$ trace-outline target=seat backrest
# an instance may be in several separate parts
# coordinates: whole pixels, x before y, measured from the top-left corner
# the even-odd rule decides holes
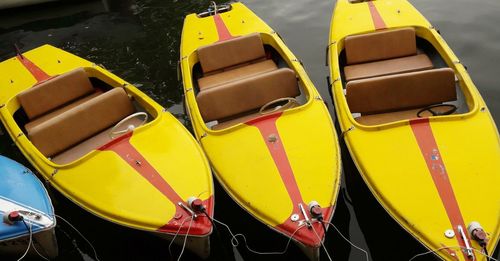
[[[50,119],[35,127],[28,133],[28,137],[41,153],[48,157],[58,154],[86,139],[110,127],[122,119],[134,112],[135,110],[126,92],[121,88],[114,88],[53,118]]]
[[[261,34],[256,33],[244,36],[243,36],[201,47],[197,49],[198,56],[203,72],[207,73],[255,60],[265,57],[265,52],[260,35]]]
[[[402,28],[402,29],[379,31],[372,33],[359,35],[349,36],[345,38],[345,47],[347,62],[347,64],[355,64],[395,58],[413,55],[417,55],[415,29],[413,28]]]
[[[33,87],[24,91],[17,95],[18,100],[26,113],[29,119],[33,119],[61,106],[78,98],[91,93],[95,91],[86,73],[82,68],[79,68],[55,77]]]
[[[286,68],[280,69],[221,85],[216,88],[210,88],[197,94],[197,101],[200,112],[203,118],[206,122],[226,118],[257,109],[269,102],[279,98],[290,97],[295,97],[300,95],[296,76],[293,70]]]
[[[346,92],[346,98],[350,109],[352,113],[372,114],[416,108],[422,107],[448,101],[453,101],[457,99],[454,71],[449,68],[443,68],[430,70],[379,77],[351,81],[347,83]]]

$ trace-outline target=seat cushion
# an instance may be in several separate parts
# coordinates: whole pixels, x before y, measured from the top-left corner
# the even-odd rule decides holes
[[[95,150],[106,144],[112,140],[110,134],[112,127],[111,127],[99,133],[68,149],[59,154],[55,155],[52,159],[52,162],[62,165],[63,164],[67,164],[76,160],[80,158],[93,150]],[[131,124],[135,126],[139,126],[142,122],[142,120],[136,117],[133,117],[126,122],[121,126],[127,126]]]
[[[297,79],[293,70],[286,68],[280,69],[220,85],[216,88],[210,88],[197,94],[197,101],[200,112],[205,122],[226,118],[257,109],[269,102],[279,98],[290,97],[295,97],[301,94],[298,86]]]
[[[133,113],[135,110],[125,91],[121,88],[114,88],[63,113],[32,128],[28,133],[28,137],[41,153],[48,157],[55,155],[88,138],[100,132],[116,123],[125,117]]]
[[[385,113],[378,114],[364,115],[360,117],[356,118],[356,121],[364,125],[376,125],[388,123],[403,120],[408,120],[418,118],[417,113],[423,108],[414,109]],[[437,107],[432,109],[437,112],[444,112],[450,109],[446,107]],[[423,117],[431,117],[432,115],[429,111],[425,111],[420,114],[422,118]]]
[[[379,31],[372,33],[359,35],[349,36],[345,38],[345,47],[347,62],[348,65],[390,59],[407,56],[417,55],[415,30],[412,28],[402,28],[402,29]]]
[[[456,92],[454,71],[449,68],[437,69],[385,76],[352,81],[347,83],[346,92],[346,98],[350,109],[352,113],[372,114],[416,108],[422,107],[443,102],[456,100],[457,96]]]
[[[201,47],[197,51],[198,56],[203,72],[207,73],[229,67],[239,64],[259,59],[265,57],[265,52],[260,35],[261,34],[256,33],[244,36],[243,36]]]
[[[351,65],[344,67],[345,80],[348,81],[380,76],[402,73],[432,69],[433,65],[431,61],[426,54],[420,54],[418,55],[410,56],[399,58],[392,59],[361,64]]]
[[[265,61],[252,64],[245,66],[204,77],[198,79],[198,83],[200,91],[233,81],[263,73],[278,69],[276,65],[272,60],[265,60]]]
[[[33,119],[72,101],[95,91],[86,73],[82,68],[79,68],[69,72],[55,77],[24,91],[17,95],[19,102],[29,118],[29,119]]]
[[[96,89],[97,90],[93,93],[77,100],[61,108],[57,109],[53,111],[36,118],[35,120],[29,122],[24,126],[27,133],[31,132],[32,128],[33,128],[52,118],[53,118],[69,110],[70,109],[75,107],[101,94],[102,94],[102,90]]]

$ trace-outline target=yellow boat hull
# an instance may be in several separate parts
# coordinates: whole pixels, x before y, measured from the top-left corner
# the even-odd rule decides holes
[[[472,260],[464,250],[467,243],[472,247],[473,256],[480,261],[486,259],[481,253],[481,246],[468,235],[467,225],[474,221],[478,221],[489,235],[490,240],[486,248],[491,254],[496,247],[500,234],[500,194],[497,189],[500,182],[500,151],[498,131],[487,107],[463,66],[434,27],[406,0],[382,0],[352,4],[345,0],[339,0],[337,4],[332,18],[329,47],[330,76],[333,82],[332,87],[337,116],[349,151],[361,175],[376,198],[396,221],[423,244],[445,260]],[[411,27],[415,28],[417,36],[426,40],[434,46],[449,67],[455,71],[469,109],[467,113],[436,117],[405,120],[370,126],[360,124],[353,118],[345,98],[339,56],[344,48],[344,40],[347,36],[394,28]],[[464,230],[464,236],[461,235],[460,229]]]
[[[195,14],[188,15],[184,22],[181,45],[181,65],[186,103],[196,137],[202,146],[210,161],[216,176],[228,194],[245,210],[266,225],[287,236],[292,236],[298,242],[307,247],[317,249],[324,234],[319,223],[313,225],[319,236],[315,235],[313,230],[299,227],[300,222],[291,221],[294,214],[303,218],[298,205],[300,204],[307,209],[307,204],[312,201],[317,201],[322,208],[326,221],[331,219],[339,189],[340,179],[340,153],[332,121],[324,102],[310,80],[299,61],[286,46],[277,33],[241,3],[232,3],[230,11],[207,17],[199,17]],[[270,46],[280,54],[290,68],[295,71],[301,84],[308,94],[306,103],[299,107],[261,117],[220,130],[212,130],[205,125],[197,105],[192,74],[193,68],[199,61],[196,50],[202,46],[209,45],[228,37],[237,37],[259,32],[264,44]]]
[[[49,45],[45,45],[0,63],[0,118],[10,136],[21,151],[48,183],[79,206],[99,217],[124,226],[155,233],[171,235],[178,232],[196,237],[207,237],[211,232],[212,228],[209,220],[202,216],[194,220],[188,233],[191,214],[181,208],[178,203],[185,203],[190,196],[198,197],[205,203],[209,215],[213,215],[213,183],[209,164],[196,141],[178,120],[158,104],[132,85],[119,78],[108,71],[90,62]],[[114,87],[122,87],[155,119],[72,162],[64,165],[59,165],[44,156],[31,142],[15,120],[14,115],[20,108],[16,95],[37,83],[41,76],[54,77],[80,67],[84,68],[89,77],[96,77]]]

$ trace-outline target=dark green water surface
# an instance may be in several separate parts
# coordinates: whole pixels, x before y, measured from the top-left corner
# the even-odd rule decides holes
[[[183,18],[187,14],[205,10],[210,1],[184,0],[108,0],[107,3],[95,1],[56,3],[0,12],[0,61],[14,56],[13,43],[17,43],[23,51],[48,43],[104,66],[117,75],[134,84],[170,111],[189,128],[190,123],[183,111],[183,95],[176,71]],[[500,89],[498,85],[500,74],[500,2],[496,0],[479,0],[475,1],[457,0],[413,0],[413,4],[435,25],[464,64],[468,66],[471,76],[489,107],[497,123],[500,122]],[[360,177],[343,143],[342,145],[344,173],[341,193],[339,197],[333,222],[351,241],[368,251],[372,260],[407,260],[416,254],[427,251],[391,219],[373,197]],[[281,35],[290,48],[304,63],[309,75],[322,95],[327,101],[333,116],[332,101],[326,86],[325,47],[328,41],[330,20],[335,1],[319,0],[246,0],[246,4]],[[121,227],[100,219],[86,212],[70,202],[53,189],[49,188],[57,213],[72,222],[94,245],[101,260],[176,260],[180,249],[173,247],[173,258],[169,255],[168,242],[143,232]],[[260,251],[282,251],[288,240],[253,219],[236,205],[225,193],[217,183],[215,217],[231,226],[234,232],[246,234],[250,247]],[[95,260],[92,251],[84,241],[65,224],[60,223],[56,229],[60,248],[60,260]],[[325,244],[333,260],[364,260],[364,255],[344,241],[334,230],[330,228]],[[219,227],[220,236],[212,235],[212,260],[234,260],[233,249],[229,242],[230,238],[223,227]],[[307,260],[293,243],[285,255],[261,256],[250,253],[242,246],[238,247],[239,260]],[[0,153],[30,166],[8,137],[0,135]],[[195,256],[186,252],[182,260],[197,260]],[[429,255],[415,260],[436,260]],[[323,252],[321,260],[327,260]],[[498,250],[494,257],[499,257]]]

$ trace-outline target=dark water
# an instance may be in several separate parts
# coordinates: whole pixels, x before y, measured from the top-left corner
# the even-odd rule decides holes
[[[203,11],[210,1],[185,0],[109,0],[107,2],[89,1],[80,3],[52,4],[0,12],[0,61],[14,55],[12,44],[17,43],[24,51],[48,43],[100,64],[130,82],[134,83],[171,112],[188,127],[188,118],[183,112],[182,88],[177,79],[176,71],[183,18],[187,13]],[[487,103],[496,121],[500,122],[500,89],[497,84],[500,68],[497,63],[500,59],[500,2],[496,0],[467,1],[463,0],[411,1],[439,30],[463,63],[468,66],[469,72]],[[426,250],[394,222],[373,198],[361,179],[345,147],[342,143],[344,172],[342,188],[333,222],[351,241],[369,251],[371,260],[406,260]],[[335,2],[323,0],[250,0],[244,2],[280,33],[294,53],[303,61],[311,78],[332,109],[333,105],[326,86],[325,76],[329,73],[324,64],[324,50],[327,43],[330,19]],[[54,190],[49,188],[57,213],[72,222],[94,245],[101,260],[170,260],[167,242],[142,232],[117,226],[89,214],[67,200]],[[245,234],[251,247],[261,251],[280,251],[286,246],[286,240],[250,217],[228,198],[220,186],[216,184],[217,202],[215,212],[216,218],[228,224],[234,232]],[[60,247],[60,260],[94,260],[92,251],[81,238],[66,225],[60,222],[57,231]],[[363,260],[363,254],[341,239],[331,228],[327,235],[326,246],[334,260]],[[216,233],[212,236],[212,260],[232,260],[234,256],[227,232],[220,226],[218,237]],[[297,247],[291,245],[286,255],[265,257],[251,254],[242,247],[237,248],[244,260],[301,260],[306,259]],[[1,136],[0,141],[0,153],[30,166],[7,136]],[[195,256],[185,252],[183,260],[196,260]],[[173,252],[176,259],[180,249],[174,246]],[[417,260],[435,260],[431,255]]]

